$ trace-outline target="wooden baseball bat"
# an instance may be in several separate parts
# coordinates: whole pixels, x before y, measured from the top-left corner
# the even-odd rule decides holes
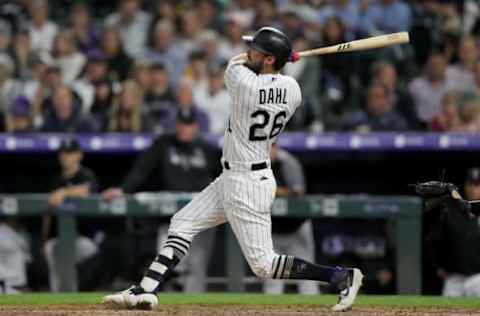
[[[309,56],[348,52],[365,50],[384,47],[397,44],[403,44],[409,42],[409,36],[408,32],[397,32],[399,33],[394,33],[361,39],[326,47],[319,48],[298,52],[293,54],[293,61],[301,57],[305,57]]]

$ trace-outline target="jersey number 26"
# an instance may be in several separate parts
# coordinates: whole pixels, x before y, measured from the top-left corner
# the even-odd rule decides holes
[[[249,130],[249,141],[262,141],[276,137],[280,133],[284,126],[287,115],[285,111],[278,112],[274,117],[272,126],[269,135],[257,135],[256,129],[260,129],[263,130],[269,123],[270,119],[270,115],[267,111],[263,110],[258,110],[251,114],[252,119],[253,118],[261,117],[260,122],[252,124]]]

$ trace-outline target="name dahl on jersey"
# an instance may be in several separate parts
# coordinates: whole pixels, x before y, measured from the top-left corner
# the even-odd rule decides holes
[[[259,104],[287,104],[286,98],[287,90],[286,88],[270,88],[268,89],[259,89]]]

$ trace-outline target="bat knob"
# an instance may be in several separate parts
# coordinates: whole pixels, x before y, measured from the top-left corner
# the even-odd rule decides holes
[[[291,62],[295,62],[299,60],[300,58],[300,56],[298,52],[294,52],[290,55],[289,60]]]

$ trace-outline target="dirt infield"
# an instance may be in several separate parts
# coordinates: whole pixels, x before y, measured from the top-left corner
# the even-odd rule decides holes
[[[151,311],[120,310],[98,305],[35,305],[31,306],[19,305],[10,305],[0,306],[0,316],[22,316],[26,315],[65,316],[78,316],[82,315],[107,316],[176,316],[273,316],[351,316],[373,316],[377,315],[388,316],[428,316],[432,315],[447,316],[480,316],[480,311],[468,309],[461,309],[422,307],[392,307],[370,306],[360,306],[356,307],[351,311],[343,313],[334,313],[330,311],[328,306],[302,305],[233,305],[160,305],[156,310]]]

